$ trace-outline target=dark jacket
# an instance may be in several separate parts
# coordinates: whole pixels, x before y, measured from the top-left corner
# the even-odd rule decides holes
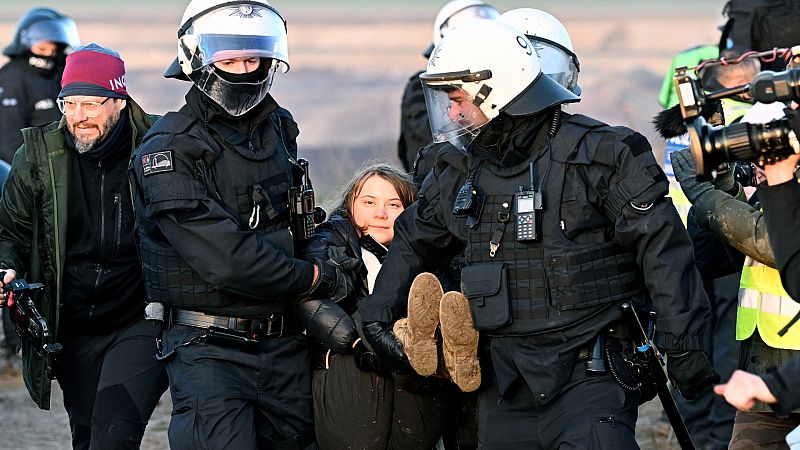
[[[787,293],[796,301],[800,301],[800,242],[797,232],[800,227],[800,185],[795,179],[775,186],[769,186],[764,183],[759,187],[759,198],[762,204],[769,241],[774,252],[776,265],[780,272],[783,286]]]
[[[296,157],[298,128],[288,111],[280,107],[269,94],[255,109],[240,117],[230,117],[194,85],[186,95],[186,104],[179,111],[169,113],[152,128],[137,151],[129,174],[133,189],[139,243],[148,298],[175,306],[211,314],[242,317],[261,317],[283,311],[288,301],[306,293],[312,285],[314,269],[311,263],[295,258],[294,244],[289,226],[288,192],[295,182],[291,162]]]
[[[668,190],[666,177],[660,169],[645,138],[629,129],[603,125],[587,134],[575,149],[558,148],[558,157],[565,156],[566,172],[561,199],[550,199],[543,214],[562,214],[561,233],[569,240],[582,244],[614,242],[628,251],[642,275],[643,283],[658,314],[657,340],[668,350],[700,350],[708,311],[708,301],[694,263],[690,240],[672,203],[665,196]],[[555,158],[556,145],[549,151],[549,141],[540,130],[551,122],[544,123],[540,115],[513,119],[495,142],[488,127],[470,146],[468,156],[461,156],[456,152],[443,152],[433,172],[425,179],[417,201],[404,211],[395,222],[395,236],[372,295],[359,305],[363,320],[390,323],[406,314],[406,300],[411,282],[418,273],[431,270],[438,263],[446,262],[461,251],[469,240],[466,219],[452,214],[456,197],[477,157],[493,171],[481,172],[476,182],[486,185],[492,182],[489,174],[502,173],[537,155],[544,155],[537,164],[542,174],[548,158]],[[492,358],[497,372],[499,356],[503,366],[522,371],[526,378],[537,370],[548,374],[546,382],[549,388],[554,374],[546,367],[522,368],[545,363],[537,357],[556,354],[568,344],[561,341],[563,334],[559,331],[539,335],[492,338]],[[514,239],[513,222],[503,241],[511,243]],[[510,378],[500,381],[501,386],[511,382],[516,375],[507,374]],[[484,239],[487,254],[491,236]],[[584,326],[577,323],[571,327],[577,330]],[[563,121],[571,120],[571,116],[563,114]],[[591,322],[591,327],[604,325]],[[560,388],[554,385],[552,393]]]
[[[0,159],[10,163],[16,151],[22,143],[21,129],[36,126],[43,126],[51,122],[59,120],[61,114],[56,105],[56,99],[60,90],[60,77],[55,74],[45,74],[30,65],[25,57],[17,57],[12,59],[0,69]]]
[[[293,312],[306,329],[308,335],[325,347],[339,353],[352,353],[352,344],[359,337],[355,322],[351,315],[357,311],[357,301],[367,295],[367,281],[364,273],[356,274],[355,288],[351,295],[337,303],[330,300],[304,300],[293,305]],[[304,251],[304,257],[308,260],[318,259],[329,260],[331,251],[343,251],[345,255],[358,259],[362,258],[358,234],[350,219],[334,212],[327,221],[316,227],[316,235],[308,244]]]
[[[800,389],[797,382],[797,375],[800,370],[800,357],[796,357],[778,367],[769,369],[766,373],[761,376],[768,388],[778,401],[777,404],[770,405],[775,412],[787,414],[794,412],[800,408]]]
[[[45,127],[24,129],[25,143],[16,153],[0,204],[0,267],[14,269],[20,277],[25,276],[28,281],[44,283],[44,293],[40,299],[39,310],[47,320],[54,336],[58,333],[65,268],[68,207],[66,200],[70,183],[68,166],[69,156],[65,143],[66,119],[60,120]],[[27,343],[23,341],[23,373],[26,386],[32,398],[41,409],[49,409],[50,381],[47,377],[43,360],[36,355]],[[159,116],[146,114],[133,100],[128,99],[129,117],[133,130],[131,146],[131,152]]]
[[[423,92],[423,86],[419,76],[423,71],[416,73],[408,80],[404,90],[401,102],[401,130],[398,142],[398,156],[405,170],[410,173],[414,168],[414,164],[420,150],[432,141],[432,133],[428,117],[426,103]]]

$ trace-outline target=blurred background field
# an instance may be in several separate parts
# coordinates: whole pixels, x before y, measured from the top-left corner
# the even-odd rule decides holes
[[[395,163],[401,92],[408,78],[427,64],[420,52],[430,43],[433,19],[445,0],[274,0],[273,5],[282,12],[288,22],[291,71],[277,76],[271,92],[280,104],[291,111],[300,126],[300,153],[311,161],[312,177],[323,201],[332,199],[337,187],[342,185],[365,160],[378,159]],[[664,145],[652,130],[650,120],[660,109],[657,100],[662,80],[674,53],[694,45],[718,42],[724,0],[683,0],[655,1],[607,0],[541,1],[499,0],[489,2],[502,12],[519,7],[533,7],[545,10],[559,18],[569,31],[581,63],[582,103],[569,107],[569,111],[584,113],[611,124],[628,126],[645,134],[661,161]],[[10,42],[16,20],[33,6],[50,5],[72,16],[77,22],[83,43],[96,42],[119,50],[128,68],[128,91],[147,111],[162,114],[181,105],[189,83],[165,79],[160,75],[175,56],[177,27],[188,0],[53,0],[41,2],[26,0],[0,0],[0,46]],[[19,377],[5,377],[0,382],[0,448],[69,448],[69,434],[64,409],[56,398],[51,413],[39,412],[27,397]],[[667,442],[667,427],[661,420],[657,403],[644,404],[637,434],[644,449],[678,448]],[[150,425],[144,448],[166,448],[169,400],[165,398]]]

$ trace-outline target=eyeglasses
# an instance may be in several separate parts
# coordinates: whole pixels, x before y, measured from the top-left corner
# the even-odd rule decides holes
[[[101,102],[78,102],[67,100],[60,98],[57,99],[57,104],[61,112],[65,115],[70,116],[75,114],[76,110],[80,107],[85,115],[89,118],[94,118],[98,116],[102,113],[102,106],[112,97],[108,97]]]

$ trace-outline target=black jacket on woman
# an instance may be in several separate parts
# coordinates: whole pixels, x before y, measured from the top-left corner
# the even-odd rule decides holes
[[[331,300],[304,300],[294,305],[293,312],[306,329],[309,336],[331,350],[338,353],[352,353],[352,343],[358,338],[357,326],[352,316],[357,310],[357,300],[368,295],[366,271],[356,275],[353,294],[337,303]],[[304,252],[304,258],[308,260],[319,259],[324,260],[343,254],[361,260],[362,256],[358,232],[348,216],[334,212],[327,221],[316,227],[316,235],[308,244]]]

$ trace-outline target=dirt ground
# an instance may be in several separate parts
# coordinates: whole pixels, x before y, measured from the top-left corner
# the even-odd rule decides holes
[[[311,162],[312,177],[323,201],[332,199],[336,189],[366,160],[378,159],[395,162],[401,91],[409,76],[426,66],[421,51],[430,43],[432,22],[443,1],[405,0],[399,2],[356,0],[275,0],[272,4],[282,11],[288,23],[291,71],[277,76],[271,91],[278,101],[292,112],[300,126],[299,150]],[[609,123],[628,126],[646,135],[660,160],[664,147],[651,128],[650,118],[660,110],[657,101],[663,76],[674,53],[694,45],[717,43],[723,0],[692,1],[684,0],[633,2],[626,0],[525,1],[521,0],[489,1],[502,11],[520,7],[537,7],[555,14],[568,28],[581,63],[582,102],[568,110],[587,114]],[[186,0],[138,0],[134,2],[87,0],[50,0],[50,4],[76,18],[83,43],[97,42],[120,51],[128,69],[128,91],[148,112],[163,113],[179,106],[189,83],[163,79],[161,73],[176,54],[175,34]],[[0,449],[57,449],[70,447],[67,420],[56,389],[51,412],[40,412],[29,399],[18,376],[0,376]],[[667,442],[668,426],[661,420],[657,402],[643,405],[636,434],[643,449],[678,448]],[[29,0],[0,0],[0,43],[10,42],[16,19],[27,10],[42,3]],[[149,425],[143,449],[165,449],[170,400],[165,396]]]

